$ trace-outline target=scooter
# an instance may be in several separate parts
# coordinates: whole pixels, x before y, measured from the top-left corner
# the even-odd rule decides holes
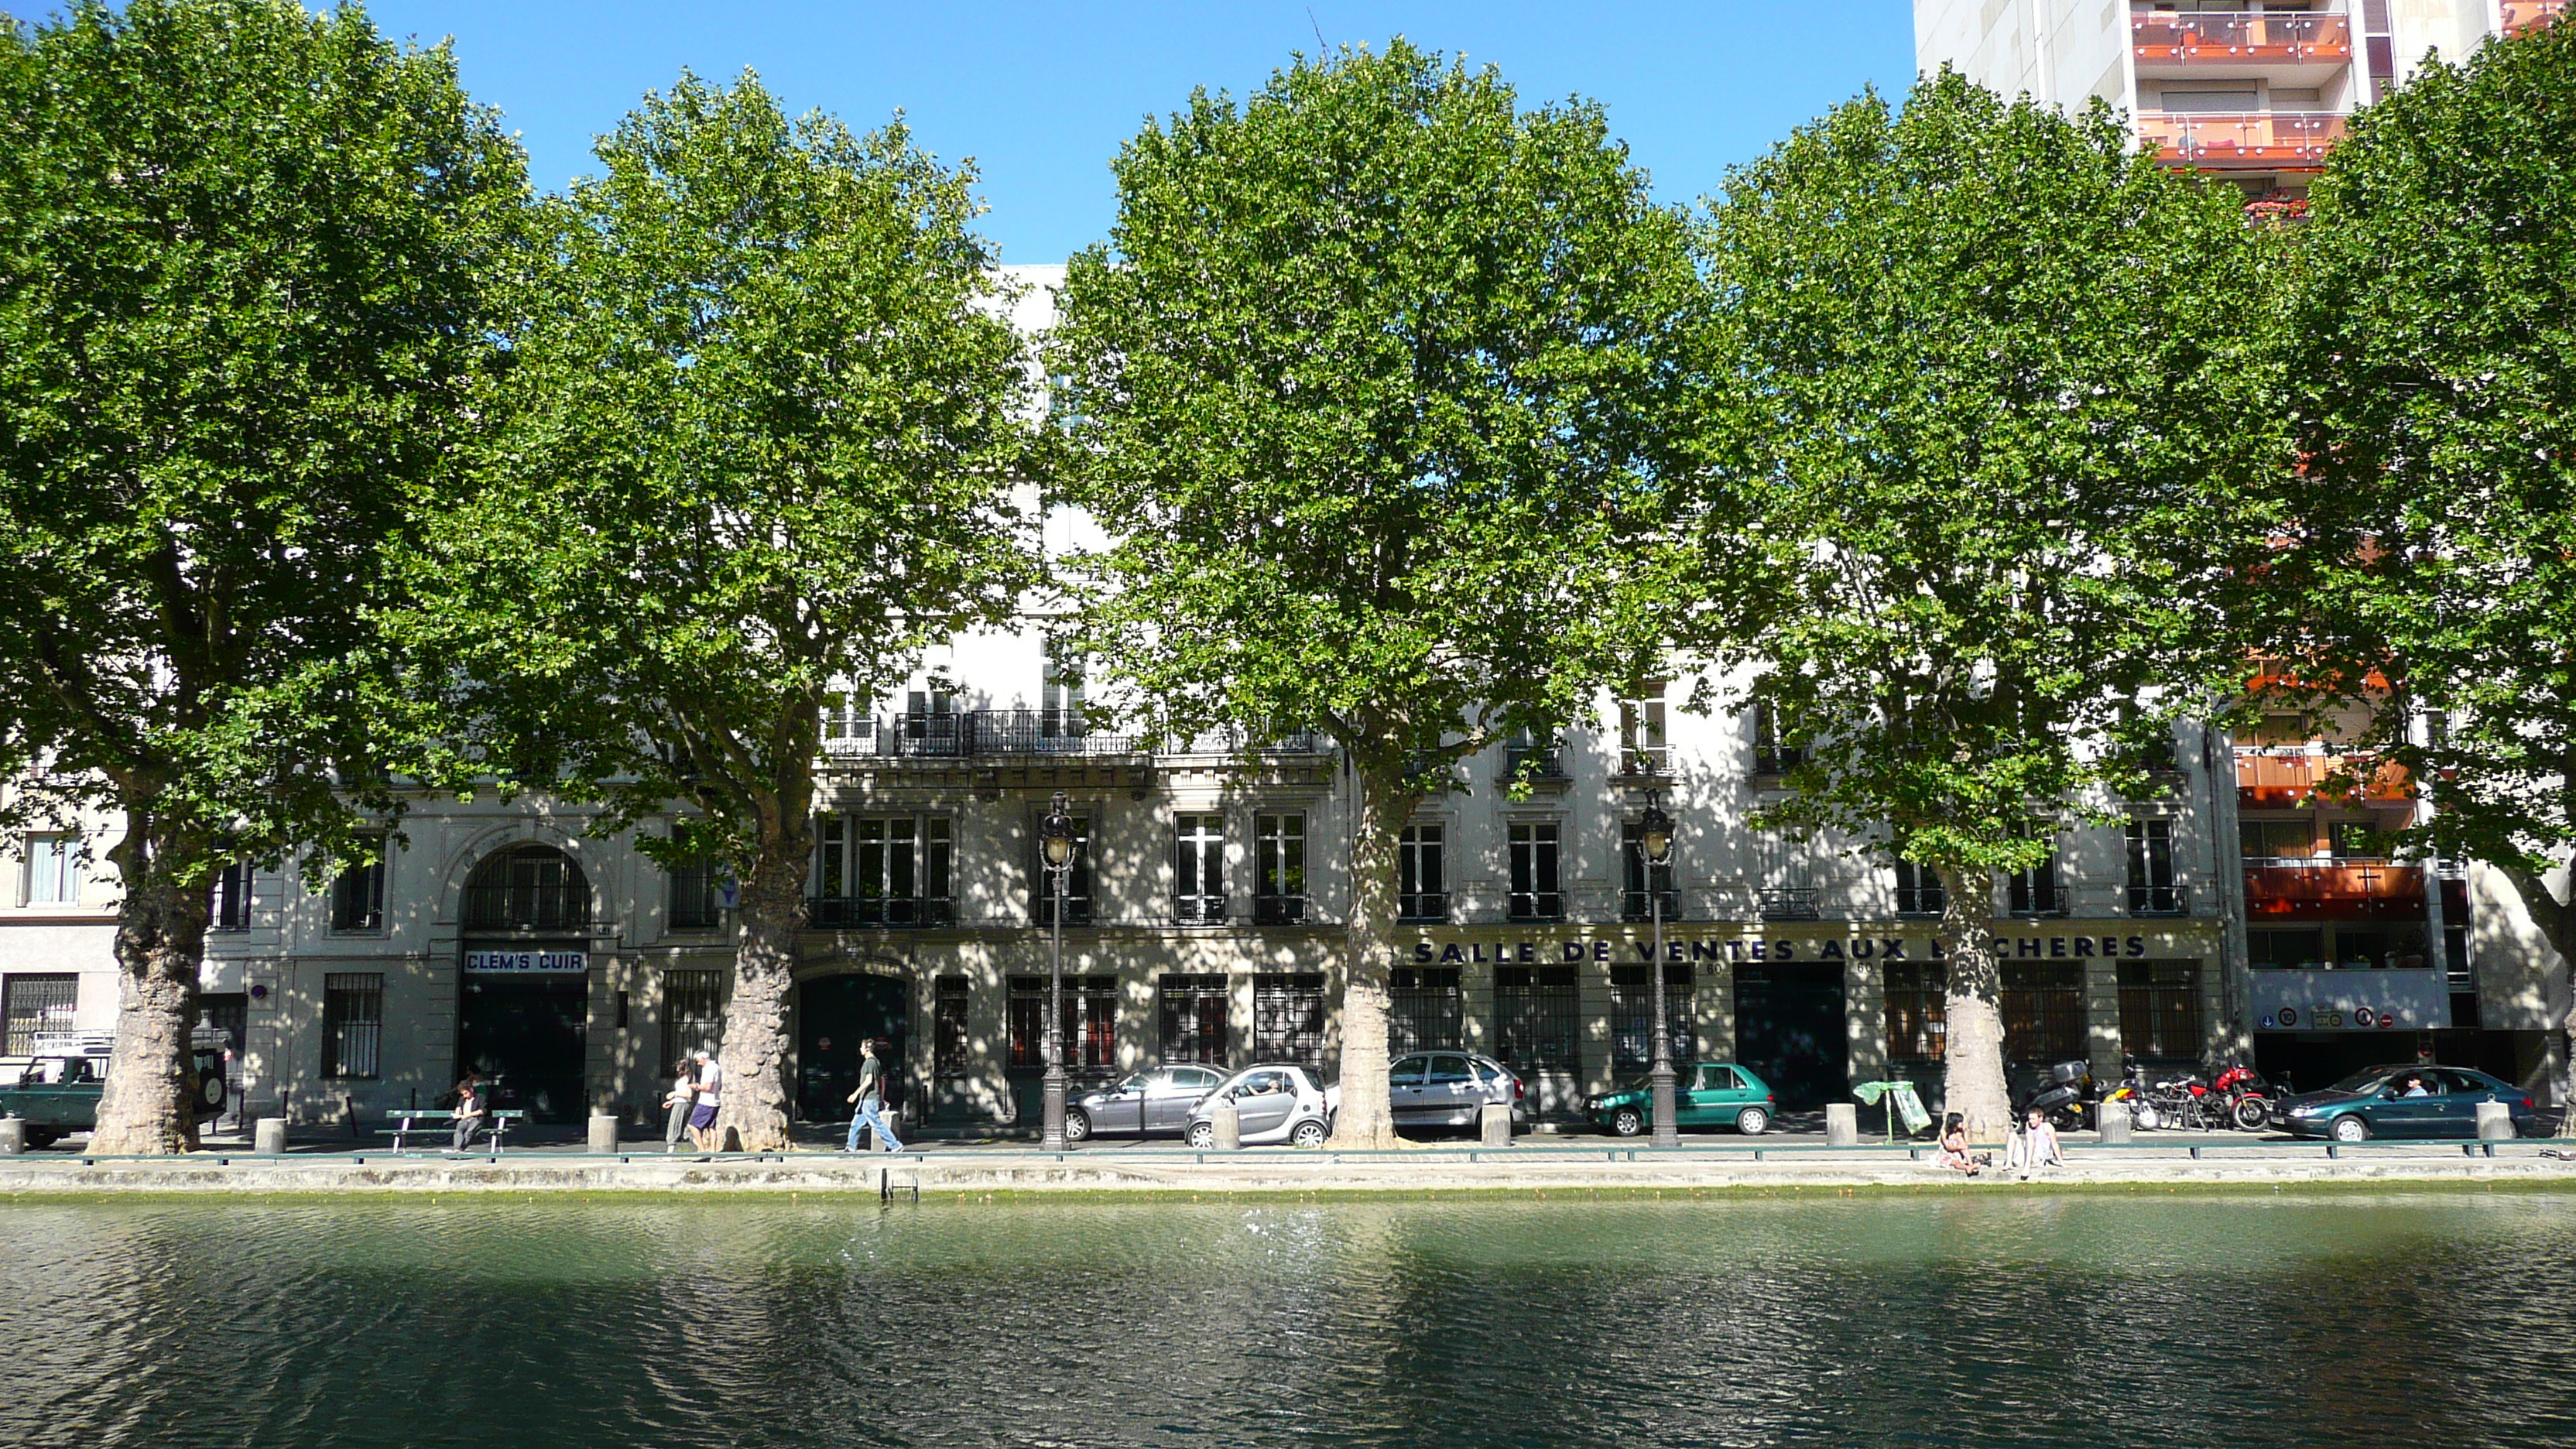
[[[2098,1096],[2096,1083],[2085,1061],[2055,1063],[2050,1070],[2050,1080],[2022,1104],[2018,1117],[2035,1110],[2045,1113],[2052,1125],[2062,1131],[2079,1129],[2089,1125],[2097,1115]]]

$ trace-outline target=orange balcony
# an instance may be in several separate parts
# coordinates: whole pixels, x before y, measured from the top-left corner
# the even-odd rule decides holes
[[[2389,762],[2371,770],[2370,763],[2338,756],[2297,753],[2240,753],[2234,764],[2241,808],[2297,808],[2319,803],[2403,804],[2412,801],[2411,777],[2403,767]],[[2321,793],[2321,783],[2345,771],[2363,775],[2360,789]]]
[[[2154,147],[2162,161],[2209,169],[2320,170],[2326,153],[2344,134],[2347,118],[2339,113],[2315,112],[2210,113],[2140,111],[2135,120],[2140,139]]]
[[[2151,12],[2133,17],[2133,49],[2142,64],[2201,63],[2232,64],[2263,63],[2282,64],[2348,61],[2352,51],[2352,36],[2348,16],[2331,13],[2266,13],[2216,12]]]
[[[2322,857],[2311,859],[2274,859],[2267,862],[2249,861],[2243,870],[2248,920],[2423,920],[2426,910],[2425,879],[2422,867],[2348,858]]]
[[[2506,35],[2517,35],[2555,20],[2566,11],[2570,0],[2501,0],[2501,27]]]

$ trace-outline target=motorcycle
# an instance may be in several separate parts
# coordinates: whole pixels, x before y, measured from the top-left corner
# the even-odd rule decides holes
[[[2211,1083],[2211,1091],[2221,1102],[2228,1118],[2237,1129],[2250,1132],[2262,1130],[2270,1124],[2272,1091],[2252,1069],[2241,1064],[2232,1064]]]
[[[2137,1125],[2142,1129],[2210,1130],[2227,1119],[2212,1095],[2211,1086],[2196,1074],[2156,1082],[2137,1107]]]
[[[2017,1117],[2036,1109],[2045,1113],[2051,1124],[2061,1131],[2075,1130],[2091,1125],[2098,1117],[2098,1086],[2085,1061],[2068,1061],[2052,1065],[2048,1080],[2023,1103]]]

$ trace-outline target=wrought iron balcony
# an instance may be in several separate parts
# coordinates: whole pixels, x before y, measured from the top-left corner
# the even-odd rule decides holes
[[[1419,892],[1398,895],[1398,920],[1407,923],[1444,923],[1448,917],[1448,894],[1441,892]]]
[[[884,896],[821,896],[808,898],[808,927],[816,929],[896,929],[951,926],[955,923],[954,901],[947,898]]]
[[[1514,892],[1509,894],[1507,906],[1507,918],[1513,921],[1560,921],[1565,918],[1562,892]]]
[[[1309,918],[1309,898],[1303,895],[1255,895],[1253,905],[1253,923],[1260,926],[1275,926],[1305,924]]]
[[[1188,925],[1221,925],[1227,922],[1227,897],[1221,894],[1209,895],[1179,896],[1174,898],[1174,918],[1178,923]]]
[[[1506,746],[1500,780],[1505,786],[1521,782],[1540,785],[1566,783],[1569,779],[1563,765],[1560,749],[1554,745],[1515,745]]]
[[[1075,895],[1064,897],[1064,924],[1069,927],[1086,927],[1094,924],[1094,911],[1092,898]],[[1050,894],[1040,896],[1032,902],[1031,919],[1033,925],[1044,927],[1053,924],[1055,898]]]
[[[1620,762],[1620,772],[1623,777],[1657,779],[1671,776],[1669,745],[1652,746],[1622,748]]]
[[[2183,883],[2162,886],[2133,884],[2128,887],[2128,911],[2131,916],[2141,917],[2164,916],[2188,916],[2190,912],[2188,888]]]
[[[1648,893],[1643,890],[1622,890],[1622,916],[1625,921],[1642,922],[1652,919]],[[1680,894],[1676,888],[1667,888],[1653,893],[1660,898],[1661,919],[1668,924],[1682,920]]]
[[[1821,888],[1807,887],[1774,887],[1761,889],[1757,894],[1761,918],[1766,921],[1815,921],[1821,919]]]

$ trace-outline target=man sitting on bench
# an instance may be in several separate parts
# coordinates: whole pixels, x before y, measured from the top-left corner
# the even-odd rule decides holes
[[[467,1149],[475,1132],[481,1129],[486,1119],[486,1106],[480,1088],[479,1075],[470,1071],[457,1087],[457,1102],[454,1110],[452,1150],[460,1153]]]

